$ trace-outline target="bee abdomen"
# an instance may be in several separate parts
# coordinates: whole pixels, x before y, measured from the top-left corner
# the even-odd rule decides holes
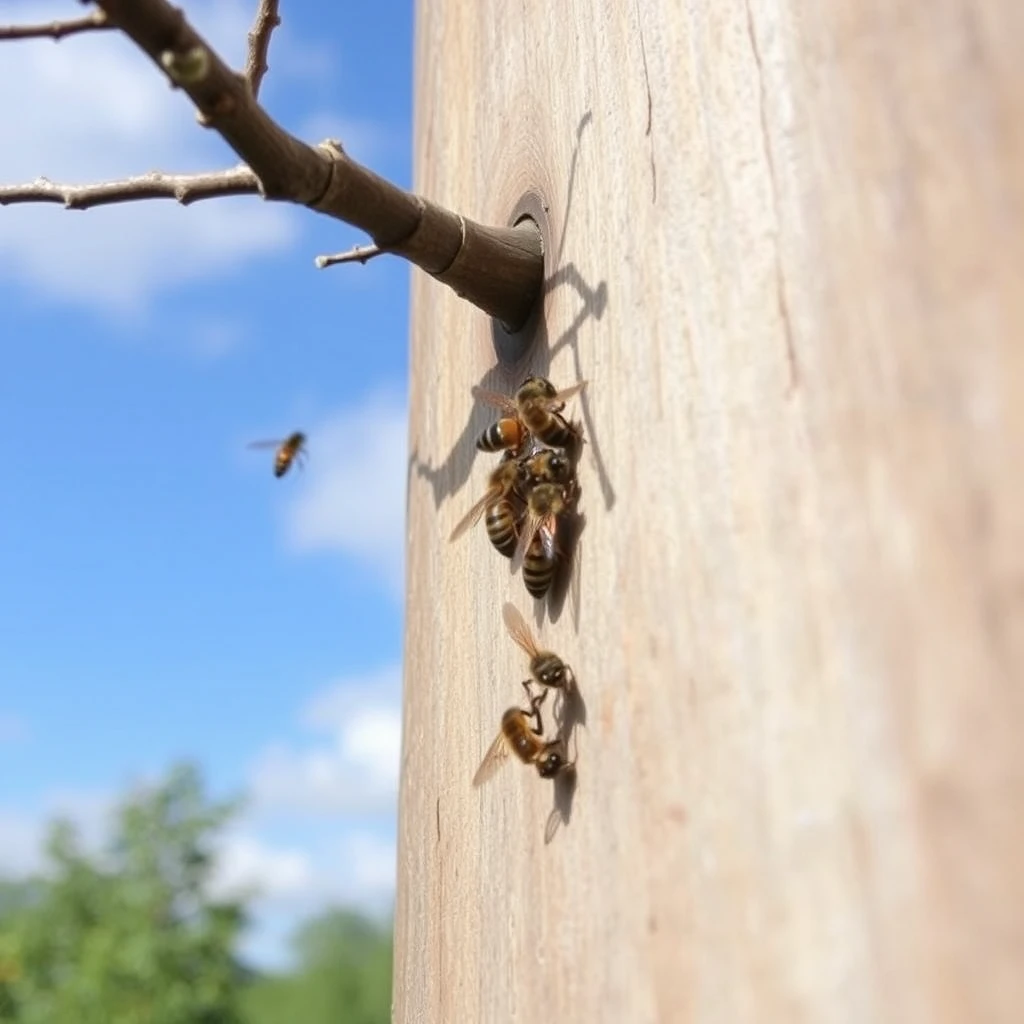
[[[549,589],[553,580],[555,571],[555,556],[544,543],[539,533],[531,543],[523,560],[522,571],[524,584],[527,590],[533,597],[538,599],[543,598]]]
[[[517,541],[515,515],[512,502],[503,498],[487,509],[485,524],[488,537],[496,550],[507,558],[511,558],[514,553]]]
[[[518,447],[525,437],[520,422],[513,418],[503,418],[490,425],[477,439],[476,446],[479,450],[487,452],[496,452]]]

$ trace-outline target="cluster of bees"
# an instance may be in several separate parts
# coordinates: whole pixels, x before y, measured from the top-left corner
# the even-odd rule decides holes
[[[584,381],[560,392],[545,378],[534,376],[526,379],[513,397],[473,387],[474,397],[498,408],[506,415],[491,425],[477,438],[476,447],[483,452],[502,452],[500,461],[490,476],[487,490],[453,529],[450,540],[455,541],[485,514],[486,536],[497,551],[511,560],[513,573],[521,569],[524,583],[531,596],[541,600],[551,588],[561,553],[557,541],[560,522],[574,510],[577,493],[576,466],[582,435],[580,427],[561,416],[566,401],[585,387]]]
[[[480,451],[502,454],[485,493],[456,525],[449,539],[455,541],[484,516],[487,536],[495,549],[512,563],[513,573],[521,569],[524,584],[530,596],[543,600],[552,586],[558,565],[567,553],[559,544],[560,524],[574,512],[578,491],[576,468],[582,437],[581,427],[562,416],[566,401],[585,388],[585,380],[559,392],[547,378],[530,376],[511,397],[474,386],[473,397],[501,410],[504,415],[484,431],[475,442]],[[541,778],[552,779],[575,766],[575,758],[569,760],[565,730],[560,727],[554,739],[546,739],[541,710],[550,690],[556,691],[562,699],[562,725],[565,721],[565,702],[577,693],[573,671],[556,653],[541,649],[521,613],[510,603],[503,604],[503,619],[510,636],[529,658],[530,678],[522,681],[528,706],[511,706],[503,714],[500,728],[472,780],[475,788],[490,780],[512,752],[524,764],[533,765]],[[275,448],[274,475],[280,477],[305,456],[306,435],[298,431],[281,440],[252,442],[250,448]]]
[[[513,573],[521,568],[524,585],[531,596],[542,600],[550,589],[565,551],[558,543],[561,523],[574,512],[578,489],[576,467],[582,436],[581,428],[562,416],[566,401],[584,388],[585,381],[559,392],[547,378],[530,376],[511,397],[474,386],[473,397],[499,409],[504,415],[481,434],[475,444],[480,451],[502,454],[483,495],[454,527],[449,541],[455,541],[484,516],[486,532],[492,546],[512,563]],[[567,738],[561,728],[552,740],[545,737],[541,709],[550,689],[561,694],[564,723],[565,700],[575,693],[575,680],[571,669],[557,654],[541,649],[520,612],[510,603],[505,603],[502,616],[510,636],[529,658],[530,678],[522,682],[528,707],[513,706],[504,711],[499,732],[486,753],[472,781],[475,788],[490,780],[512,752],[522,763],[534,766],[541,778],[551,779],[576,765],[567,755]]]

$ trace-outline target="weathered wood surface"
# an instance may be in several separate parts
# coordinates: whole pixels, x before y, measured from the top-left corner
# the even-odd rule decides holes
[[[1024,67],[1024,6],[1017,1],[865,0],[683,4],[677,0],[418,4],[415,189],[484,223],[501,223],[529,188],[545,197],[548,286],[538,344],[520,366],[498,370],[487,318],[421,274],[413,280],[405,719],[396,933],[396,1022],[851,1022],[1019,1024],[1024,1017]],[[506,706],[518,701],[526,661],[504,633],[499,608],[509,598],[535,622],[535,606],[478,529],[451,546],[446,535],[483,488],[492,461],[471,443],[492,415],[470,401],[471,384],[511,389],[531,369],[562,385],[587,377],[586,416],[578,618],[569,600],[539,634],[576,667],[587,710],[572,820],[544,845],[553,788],[515,763],[479,792],[469,782]]]

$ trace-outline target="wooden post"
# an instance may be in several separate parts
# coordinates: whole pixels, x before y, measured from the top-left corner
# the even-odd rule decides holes
[[[487,317],[423,275],[413,277],[407,631],[394,1020],[454,1024],[613,1022],[1017,1024],[1024,1018],[1024,283],[1024,6],[1017,0],[790,0],[684,4],[679,0],[418,3],[415,189],[486,224],[531,208],[545,232],[547,286],[533,346],[517,365],[500,366]],[[529,371],[548,374],[559,387],[587,378],[584,412],[579,598],[542,615],[479,528],[449,545],[451,527],[483,490],[493,461],[472,446],[494,413],[471,402],[472,384],[511,391]],[[553,787],[514,761],[480,791],[469,783],[504,708],[520,700],[526,660],[505,634],[500,609],[510,599],[576,670],[586,707],[572,817],[544,844]]]

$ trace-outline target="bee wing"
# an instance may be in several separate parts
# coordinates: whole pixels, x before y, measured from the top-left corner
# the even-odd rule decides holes
[[[489,504],[493,502],[497,496],[495,488],[489,488],[482,498],[478,500],[455,526],[449,538],[450,542],[454,541],[464,533],[479,520]]]
[[[503,620],[511,637],[531,658],[537,654],[538,650],[531,630],[519,610],[510,602],[506,602],[502,609]]]
[[[482,388],[478,386],[472,386],[471,393],[476,400],[492,406],[515,415],[517,412],[517,406],[513,398],[507,395]]]
[[[553,840],[558,830],[562,823],[562,814],[559,808],[555,807],[550,813],[545,826],[544,835],[544,842],[546,846]]]
[[[549,409],[557,407],[562,407],[567,401],[585,388],[588,381],[584,380],[549,397],[538,399],[539,402]]]
[[[553,523],[543,522],[539,529],[541,541],[545,554],[548,558],[554,558],[559,554],[559,550],[556,544],[556,535]]]
[[[250,449],[255,449],[278,448],[283,442],[280,440],[266,440],[262,441],[251,442],[246,447]]]
[[[527,552],[535,536],[544,524],[548,517],[538,515],[527,507],[517,545],[511,561],[511,570],[513,574],[521,568]]]
[[[503,731],[500,731],[485,754],[472,780],[473,787],[478,788],[491,779],[494,775],[507,761],[510,750]]]

